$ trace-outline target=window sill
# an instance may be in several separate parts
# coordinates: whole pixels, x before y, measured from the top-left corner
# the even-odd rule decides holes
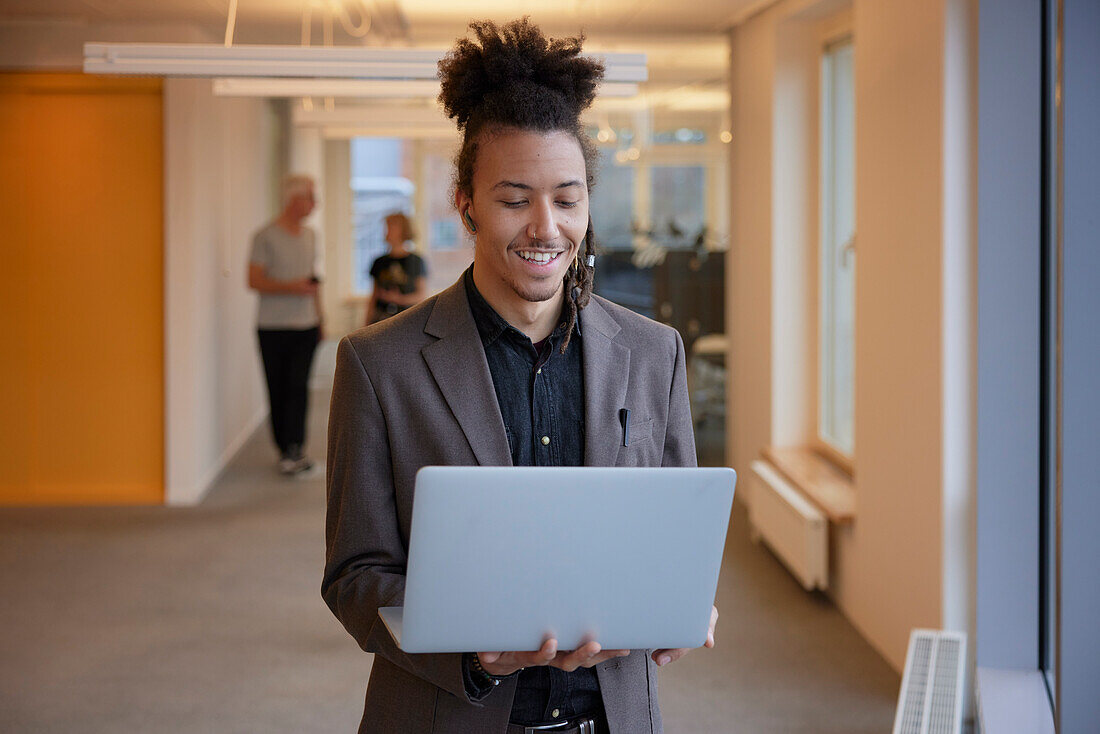
[[[786,448],[766,447],[762,452],[764,457],[813,504],[824,513],[832,524],[849,524],[855,519],[856,503],[854,484],[851,477],[815,451],[806,447],[792,447]]]
[[[1037,671],[989,668],[979,667],[977,671],[977,702],[980,731],[984,734],[1054,734],[1055,729],[1049,700],[1041,674]]]

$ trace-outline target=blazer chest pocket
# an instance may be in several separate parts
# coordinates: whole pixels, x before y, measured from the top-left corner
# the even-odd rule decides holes
[[[663,448],[655,438],[654,433],[659,430],[660,425],[656,418],[630,423],[628,441],[626,446],[622,446],[621,435],[617,455],[616,465],[622,467],[645,467],[660,466],[662,458]]]
[[[629,434],[627,444],[627,448],[651,441],[652,433],[656,419],[633,421],[629,424]]]

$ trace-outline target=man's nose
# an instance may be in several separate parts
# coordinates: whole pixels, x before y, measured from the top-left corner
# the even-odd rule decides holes
[[[530,239],[545,242],[556,240],[561,234],[556,219],[556,212],[551,201],[537,203],[531,210],[531,218],[527,230],[527,235]]]

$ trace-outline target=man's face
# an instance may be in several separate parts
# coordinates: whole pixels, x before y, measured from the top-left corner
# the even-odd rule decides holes
[[[315,197],[312,188],[306,191],[293,196],[290,200],[288,208],[292,216],[300,219],[308,216],[313,210],[315,206]]]
[[[577,253],[587,231],[589,203],[586,182],[586,166],[580,145],[572,135],[563,131],[545,133],[512,129],[505,129],[486,134],[480,141],[472,184],[472,201],[459,191],[456,202],[461,213],[465,206],[476,226],[475,279],[479,288],[489,299],[518,306],[553,299],[561,291],[565,274]]]

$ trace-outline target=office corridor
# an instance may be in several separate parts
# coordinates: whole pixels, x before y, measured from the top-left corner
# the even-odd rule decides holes
[[[159,733],[352,732],[357,723],[370,661],[331,616],[318,595],[323,555],[324,475],[287,481],[275,473],[265,425],[253,436],[199,507],[0,509],[0,732]],[[660,682],[665,725],[669,733],[877,733],[890,730],[899,678],[822,595],[806,595],[766,550],[749,542],[744,508],[736,503],[718,597],[721,614],[715,650],[696,652],[662,672]],[[314,456],[323,456],[328,393],[322,384],[312,400],[310,441]],[[317,373],[325,374],[331,351],[321,354]]]

